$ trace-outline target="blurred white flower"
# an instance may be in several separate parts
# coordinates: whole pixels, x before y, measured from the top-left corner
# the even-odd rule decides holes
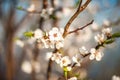
[[[94,38],[96,39],[94,40],[100,44],[102,44],[104,42],[105,38],[104,34],[99,35],[101,34],[97,34]]]
[[[53,53],[52,58],[51,56],[51,60],[56,62],[58,65],[60,63],[62,55],[59,53]]]
[[[17,40],[15,41],[17,45],[23,48],[24,46],[24,42],[20,40]]]
[[[51,52],[47,52],[46,55],[45,59],[48,60],[52,57],[53,53]]]
[[[36,29],[34,32],[34,37],[37,39],[39,39],[43,37],[43,33],[40,29]]]
[[[45,19],[48,19],[49,17],[48,13],[47,15],[47,10],[46,9],[42,9],[42,11],[40,15],[42,17]]]
[[[104,25],[109,26],[110,26],[110,21],[105,19],[103,22]]]
[[[81,63],[81,61],[78,55],[76,55],[72,57],[72,61],[75,63],[77,64],[74,66],[81,66],[80,61]]]
[[[98,61],[100,61],[102,59],[103,55],[103,53],[99,51],[94,48],[93,47],[90,51],[91,55],[90,53],[89,59],[91,60],[96,59]]]
[[[113,75],[112,78],[112,80],[120,80],[120,77],[119,76]]]
[[[108,36],[110,36],[112,31],[112,28],[104,28],[102,31],[102,33]]]
[[[69,80],[77,80],[77,77],[70,77],[72,78],[68,79]]]
[[[65,56],[61,58],[60,65],[61,67],[65,66],[69,66],[67,65],[71,64],[71,62],[68,56]]]
[[[83,46],[80,48],[79,49],[80,53],[83,55],[89,54],[88,53],[87,49]]]
[[[53,12],[54,8],[53,9],[52,7],[47,9],[48,11],[47,12],[50,16]]]
[[[68,8],[63,8],[63,12],[64,16],[69,16],[71,14],[71,10]]]
[[[92,27],[93,30],[98,30],[99,29],[99,25],[97,23],[93,22]]]
[[[63,47],[64,47],[64,41],[59,41],[57,42],[56,43],[56,48],[59,49]]]
[[[62,36],[62,33],[57,29],[59,28],[52,28],[52,29],[49,33],[49,38],[50,42],[54,43],[57,49],[59,49],[64,46],[64,40]]]
[[[32,12],[35,10],[35,5],[33,4],[31,4],[29,8],[28,7],[27,11]]]
[[[26,61],[25,60],[22,64],[21,68],[23,72],[30,74],[32,71],[32,66],[30,62]]]

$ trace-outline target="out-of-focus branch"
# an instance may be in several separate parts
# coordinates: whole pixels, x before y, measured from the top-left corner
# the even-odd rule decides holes
[[[39,54],[38,44],[37,41],[33,50],[33,54],[32,65],[32,75],[31,73],[32,77],[32,80],[36,80],[36,76],[35,65],[34,65],[36,61],[37,63],[37,59]],[[43,28],[44,18],[42,17],[40,17],[39,26],[39,28],[43,30]],[[47,0],[43,0],[43,9],[46,9],[48,5],[48,4]]]
[[[92,21],[85,25],[86,26],[80,27],[72,31],[68,32],[68,34],[74,33],[80,30],[82,30],[93,23],[94,20],[92,20]]]
[[[52,66],[53,61],[50,59],[48,62],[47,75],[47,80],[51,79],[50,78]]]
[[[48,62],[47,75],[47,80],[50,80],[50,78],[52,66],[53,61],[52,61],[50,58]],[[56,49],[52,52],[55,53],[59,51]]]
[[[42,31],[43,30],[43,26],[44,18],[42,17],[40,17],[39,23],[39,27]],[[46,9],[48,5],[48,1],[47,0],[43,0],[43,9]]]
[[[6,72],[6,76],[7,80],[13,80],[14,79],[15,71],[14,57],[13,52],[13,40],[15,32],[14,31],[14,24],[13,26],[14,22],[14,19],[15,15],[14,17],[15,11],[12,6],[10,9],[10,12],[7,20],[5,24],[4,23],[5,27],[4,25],[5,33],[5,39],[4,37],[5,41],[4,39],[5,43],[5,47],[4,47],[6,55],[6,68],[7,66]],[[13,5],[12,3],[11,5]]]
[[[82,0],[80,0],[80,2],[77,10],[74,14],[69,20],[65,26],[64,29],[63,37],[65,38],[67,36],[68,32],[68,30],[71,24],[80,13],[86,8],[91,1],[92,0],[87,0],[84,4],[83,6],[82,4]],[[81,7],[81,5],[82,5],[82,6]]]

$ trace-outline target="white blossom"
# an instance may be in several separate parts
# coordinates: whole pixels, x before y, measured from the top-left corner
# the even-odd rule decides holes
[[[112,29],[113,28],[105,28],[102,30],[103,34],[104,34],[108,36],[111,35]]]
[[[61,67],[66,66],[68,66],[71,62],[68,56],[65,56],[61,58],[60,65]]]
[[[48,19],[49,17],[49,15],[47,9],[42,9],[42,11],[40,15],[42,17],[45,19]]]
[[[41,30],[40,29],[36,29],[34,32],[34,37],[37,39],[39,39],[43,37],[43,34]]]
[[[80,56],[76,55],[72,57],[72,61],[77,64],[74,66],[81,66],[80,61],[81,63]]]
[[[94,37],[97,43],[98,42],[100,44],[102,44],[104,42],[105,38],[104,34],[100,34],[102,35],[98,34]]]
[[[120,80],[120,77],[119,76],[113,75],[112,78],[112,80]]]
[[[79,49],[80,53],[83,55],[88,54],[88,53],[87,49],[83,46],[80,48]]]
[[[109,26],[110,26],[110,21],[105,19],[103,22],[104,25]]]
[[[48,8],[47,12],[50,16],[53,12],[54,8],[50,7],[52,8]]]
[[[63,8],[63,13],[65,17],[70,15],[71,14],[71,10],[68,8]]]
[[[90,51],[91,53],[89,57],[90,60],[97,59],[95,60],[100,61],[102,59],[103,55],[103,53],[99,51],[94,48],[93,47]]]
[[[61,60],[62,55],[59,53],[53,53],[52,58],[51,56],[51,60],[55,61],[58,65],[59,64]]]
[[[47,52],[46,55],[45,59],[48,60],[52,57],[53,53],[51,52]]]
[[[99,28],[99,27],[98,23],[94,22],[93,22],[92,26],[91,24],[93,30],[98,30]]]
[[[49,33],[49,39],[52,41],[59,41],[63,39],[62,35],[58,29],[59,28],[52,28],[51,32],[50,30]]]
[[[72,78],[68,79],[69,80],[77,80],[77,77],[70,77]]]
[[[20,40],[16,40],[16,44],[21,47],[23,48],[24,46],[24,42]]]
[[[28,7],[27,11],[32,12],[35,10],[35,5],[33,4],[31,4],[29,8]]]
[[[64,41],[59,41],[57,42],[56,43],[56,48],[59,49],[63,47],[64,47]]]
[[[32,66],[30,62],[28,61],[24,61],[21,66],[22,71],[29,74],[32,72]]]
[[[58,28],[52,28],[51,32],[50,30],[49,33],[49,40],[53,43],[54,43],[57,49],[59,49],[63,47],[64,45],[64,40],[62,36],[62,34],[59,29],[58,31]]]

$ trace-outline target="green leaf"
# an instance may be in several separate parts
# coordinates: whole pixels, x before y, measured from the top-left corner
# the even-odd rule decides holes
[[[120,36],[120,32],[116,32],[118,33],[114,33],[112,36],[112,38],[119,38]]]
[[[80,75],[81,74],[77,73],[74,75],[78,78]]]
[[[66,73],[67,70],[68,72],[67,67],[63,67],[63,69]]]
[[[68,75],[66,70],[65,72],[64,70],[64,75],[67,79],[67,75]]]
[[[114,42],[116,40],[112,38],[112,39],[105,40],[104,44],[105,43],[106,44],[110,44]]]
[[[34,36],[34,33],[31,31],[27,32],[24,32],[24,36],[27,37],[31,38],[32,37]]]
[[[54,19],[55,20],[56,20],[56,16],[54,15],[50,15],[50,18]]]
[[[22,10],[23,9],[22,6],[18,6],[17,8],[18,10]]]

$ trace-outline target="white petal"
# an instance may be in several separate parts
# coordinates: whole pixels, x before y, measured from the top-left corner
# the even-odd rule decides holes
[[[95,48],[91,48],[90,53],[94,53],[92,54],[96,53],[96,49]]]
[[[92,53],[89,57],[90,61],[91,60],[95,59],[95,55],[93,54]]]
[[[99,52],[98,52],[96,56],[96,60],[99,61],[101,60],[103,55]]]
[[[76,57],[74,55],[72,58],[73,62],[77,63],[78,62]]]
[[[48,52],[47,54],[46,52],[46,56],[45,59],[48,60],[52,57],[53,53],[52,52]]]
[[[94,37],[94,38],[96,42],[99,42],[99,40],[97,36]]]

